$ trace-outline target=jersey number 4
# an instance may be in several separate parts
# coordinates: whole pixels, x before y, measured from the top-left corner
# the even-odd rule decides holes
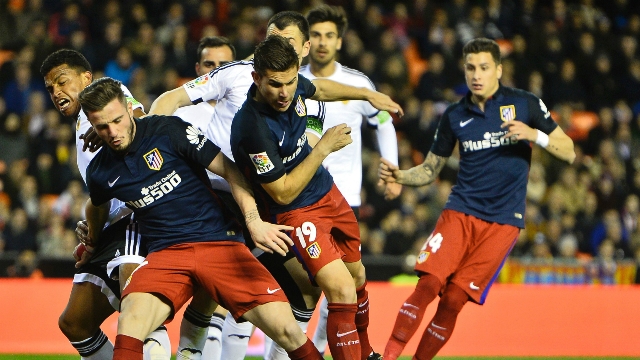
[[[316,237],[316,229],[315,225],[311,222],[305,222],[300,226],[295,229],[296,234],[303,248],[307,248],[307,243],[305,240],[305,235],[308,236],[309,243],[315,241]]]
[[[436,253],[437,251],[441,246],[443,240],[443,236],[439,233],[432,233],[426,241],[424,245],[421,250],[423,251],[427,250],[427,246],[431,248],[430,252],[432,253]]]

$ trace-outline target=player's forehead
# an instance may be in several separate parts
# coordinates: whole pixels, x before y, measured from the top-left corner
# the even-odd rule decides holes
[[[102,110],[91,112],[88,113],[88,117],[92,124],[97,125],[102,124],[106,124],[112,122],[116,119],[121,117],[125,115],[127,108],[116,98],[115,98],[106,104]]]
[[[484,65],[496,66],[497,65],[490,52],[481,52],[477,53],[470,53],[466,55],[465,60],[465,64],[477,66]]]
[[[278,29],[275,24],[271,24],[267,30],[267,36],[278,35],[286,38],[291,40],[295,40],[296,43],[301,44],[304,42],[304,37],[302,33],[299,28],[295,25],[290,25],[282,29]]]
[[[75,69],[71,68],[68,64],[62,64],[57,66],[52,69],[45,75],[44,80],[46,86],[51,85],[58,80],[63,77],[67,78],[70,77],[78,77],[80,76],[79,72]]]
[[[280,71],[266,70],[264,77],[271,82],[276,82],[282,84],[288,84],[293,80],[297,79],[298,73],[298,67],[292,67],[285,71]]]
[[[328,21],[324,21],[326,22],[319,22],[314,24],[310,26],[310,33],[315,33],[324,34],[333,33],[338,34],[337,26],[334,22]]]
[[[227,46],[219,46],[215,47],[207,47],[202,50],[201,62],[207,61],[220,62],[224,61],[228,62],[233,61],[233,55],[231,49]]]

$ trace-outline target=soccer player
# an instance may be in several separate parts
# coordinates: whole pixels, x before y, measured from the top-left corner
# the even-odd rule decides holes
[[[141,244],[137,225],[129,210],[121,202],[114,200],[111,205],[108,227],[104,230],[99,248],[86,247],[82,244],[78,245],[74,254],[78,263],[69,300],[59,319],[59,327],[83,359],[99,360],[112,358],[113,345],[99,327],[103,321],[115,311],[119,309],[121,287],[128,276],[144,259],[147,250]],[[91,126],[81,109],[78,98],[79,94],[92,80],[91,66],[83,55],[73,50],[63,49],[50,54],[43,62],[40,71],[44,79],[45,85],[55,106],[63,116],[76,119],[76,142],[78,167],[82,177],[86,182],[86,168],[95,154],[83,151],[84,141],[82,137]],[[161,328],[149,336],[150,341],[145,348],[147,356],[163,356],[164,360],[170,358],[170,344],[166,329]],[[135,112],[139,116],[144,114],[142,105],[136,101],[124,85],[122,89]]]
[[[215,360],[220,359],[222,332],[222,328],[227,310],[218,305],[207,296],[195,296],[193,302],[187,306],[180,330],[181,336],[177,351],[183,359],[197,358],[201,357],[208,360]],[[228,39],[224,37],[215,36],[202,38],[197,49],[198,61],[195,65],[195,70],[198,77],[207,74],[214,69],[233,61],[235,57],[235,49]],[[212,100],[195,105],[179,108],[173,115],[178,116],[205,132],[209,139],[213,138],[207,130],[212,119],[216,102]],[[224,179],[213,173],[206,172],[214,190],[220,197],[231,198],[229,186]],[[243,230],[246,239],[249,234]]]
[[[323,131],[344,122],[352,129],[351,136],[353,143],[339,151],[329,154],[322,165],[328,170],[337,186],[358,218],[359,212],[362,179],[361,130],[363,120],[366,119],[368,127],[375,129],[381,155],[396,165],[398,164],[397,139],[390,114],[385,111],[379,111],[366,101],[349,101],[345,102],[329,102],[320,104],[324,109],[324,125],[309,116],[308,132],[313,132],[320,139]],[[368,88],[375,91],[374,86],[367,76],[360,72],[346,67],[336,61],[337,54],[341,47],[343,35],[347,27],[347,18],[342,7],[323,5],[310,10],[306,17],[310,27],[310,43],[309,64],[301,67],[300,74],[311,80],[318,78],[324,78],[350,85]],[[312,340],[322,354],[327,344],[326,326],[327,301],[325,297],[321,303],[320,317]],[[385,199],[395,199],[400,194],[401,185],[388,182],[385,186]],[[308,109],[312,107],[314,100],[307,100]],[[359,306],[366,297],[358,300]]]
[[[171,114],[179,107],[194,104],[213,99],[218,101],[207,134],[221,147],[221,151],[232,158],[229,142],[231,124],[235,114],[245,101],[247,92],[253,81],[252,77],[253,65],[251,61],[240,61],[225,65],[178,88],[163,94],[152,104],[150,114]],[[318,298],[320,294],[309,283],[308,278],[301,266],[295,259],[286,259],[284,266],[293,276],[281,271],[283,267],[278,258],[272,255],[270,249],[259,248],[267,253],[259,256],[260,261],[272,272],[289,298],[296,318],[304,328],[310,318]],[[304,16],[296,12],[286,11],[273,15],[267,26],[267,36],[281,35],[289,39],[297,54],[299,63],[309,52],[308,24]],[[223,354],[225,359],[242,359],[251,331],[251,326],[238,327],[226,321],[223,330]],[[398,111],[399,107],[386,96],[379,93],[350,87],[352,93],[364,92],[376,106],[391,111]],[[242,351],[234,351],[233,355],[224,352],[231,342],[238,344]],[[290,286],[293,280],[297,286]],[[325,84],[334,83],[325,80]],[[229,336],[224,337],[226,331]],[[216,137],[216,133],[222,136]]]
[[[418,186],[433,183],[458,142],[460,150],[460,166],[457,182],[433,231],[418,255],[415,267],[419,280],[414,291],[401,307],[384,353],[384,360],[396,360],[418,327],[427,306],[437,295],[441,296],[436,313],[424,332],[414,358],[420,360],[433,358],[451,336],[458,314],[468,300],[483,305],[491,286],[524,225],[526,187],[533,143],[540,146],[559,159],[572,163],[575,157],[573,142],[553,120],[543,101],[529,92],[503,86],[499,82],[502,72],[500,51],[497,42],[484,38],[470,40],[463,48],[464,72],[469,91],[463,99],[447,108],[440,121],[434,143],[423,164],[407,170],[399,170],[397,166],[382,158],[379,170],[380,177],[384,182]]]
[[[176,117],[156,116],[134,119],[131,105],[127,103],[119,82],[110,78],[100,78],[85,88],[79,96],[82,108],[101,140],[108,146],[91,161],[87,170],[90,195],[86,208],[90,242],[98,239],[107,216],[109,199],[118,198],[132,209],[147,239],[149,254],[127,280],[124,288],[113,360],[142,359],[143,339],[155,328],[172,317],[192,295],[195,284],[204,288],[211,297],[238,317],[242,316],[254,323],[285,348],[292,359],[322,359],[317,350],[295,322],[285,296],[274,279],[246,248],[237,222],[230,220],[213,193],[206,177],[205,168],[226,178],[255,241],[265,247],[285,249],[291,241],[282,231],[291,227],[264,223],[259,217],[254,199],[244,178],[230,160],[196,128]]]
[[[327,330],[331,352],[335,359],[365,359],[371,354],[360,345],[359,335],[367,336],[366,327],[369,321],[355,320],[359,316],[368,316],[368,311],[356,315],[358,307],[356,300],[365,294],[365,270],[360,260],[358,223],[353,212],[334,184],[330,174],[320,165],[329,153],[336,151],[351,143],[350,129],[345,123],[328,129],[313,149],[308,145],[306,132],[307,118],[305,99],[310,98],[323,101],[362,100],[375,93],[367,89],[350,87],[325,79],[317,79],[312,82],[298,74],[299,66],[298,55],[288,39],[282,36],[272,35],[258,45],[255,52],[253,77],[254,83],[249,90],[246,101],[234,118],[231,131],[231,147],[237,164],[245,174],[249,174],[263,214],[268,218],[293,227],[296,240],[292,248],[311,279],[322,289],[329,301]],[[400,111],[400,107],[391,101],[385,108]]]

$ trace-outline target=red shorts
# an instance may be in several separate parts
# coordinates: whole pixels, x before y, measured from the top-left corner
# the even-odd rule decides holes
[[[490,222],[453,210],[445,209],[438,220],[432,234],[427,240],[418,255],[415,267],[415,271],[436,275],[443,285],[448,282],[456,284],[466,292],[475,303],[483,304],[490,289],[515,242],[519,233],[518,227]]]
[[[194,285],[198,285],[205,289],[217,303],[229,310],[236,319],[256,306],[275,301],[287,302],[287,298],[274,278],[252,254],[243,243],[232,241],[215,241],[213,242],[195,242],[178,244],[149,254],[146,259],[131,275],[122,294],[122,298],[133,292],[149,293],[157,295],[172,307],[172,313],[166,322],[170,322],[175,314],[193,295]]]
[[[293,251],[300,262],[310,275],[312,280],[320,269],[329,263],[337,259],[341,259],[345,262],[355,262],[361,260],[359,227],[354,213],[350,206],[334,184],[331,190],[315,204],[305,207],[278,214],[276,219],[278,224],[287,225],[295,227],[290,236],[294,243]]]

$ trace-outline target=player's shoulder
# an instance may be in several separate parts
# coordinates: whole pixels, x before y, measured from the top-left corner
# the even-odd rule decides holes
[[[340,78],[344,80],[343,82],[348,83],[351,85],[360,86],[366,86],[375,89],[375,86],[368,76],[362,72],[358,70],[350,68],[339,63],[337,63],[338,68],[340,72],[339,74]]]
[[[530,92],[523,89],[512,87],[504,86],[500,85],[500,93],[507,97],[519,98],[524,99],[530,101],[538,101],[539,99],[537,96]]]
[[[304,64],[306,65],[302,65],[299,70],[299,73],[306,77],[310,77],[311,73],[310,69],[310,65],[308,64]]]
[[[242,74],[248,71],[250,72],[253,71],[253,59],[249,60],[239,60],[230,62],[220,66],[212,70],[209,74],[212,76],[216,74]]]

